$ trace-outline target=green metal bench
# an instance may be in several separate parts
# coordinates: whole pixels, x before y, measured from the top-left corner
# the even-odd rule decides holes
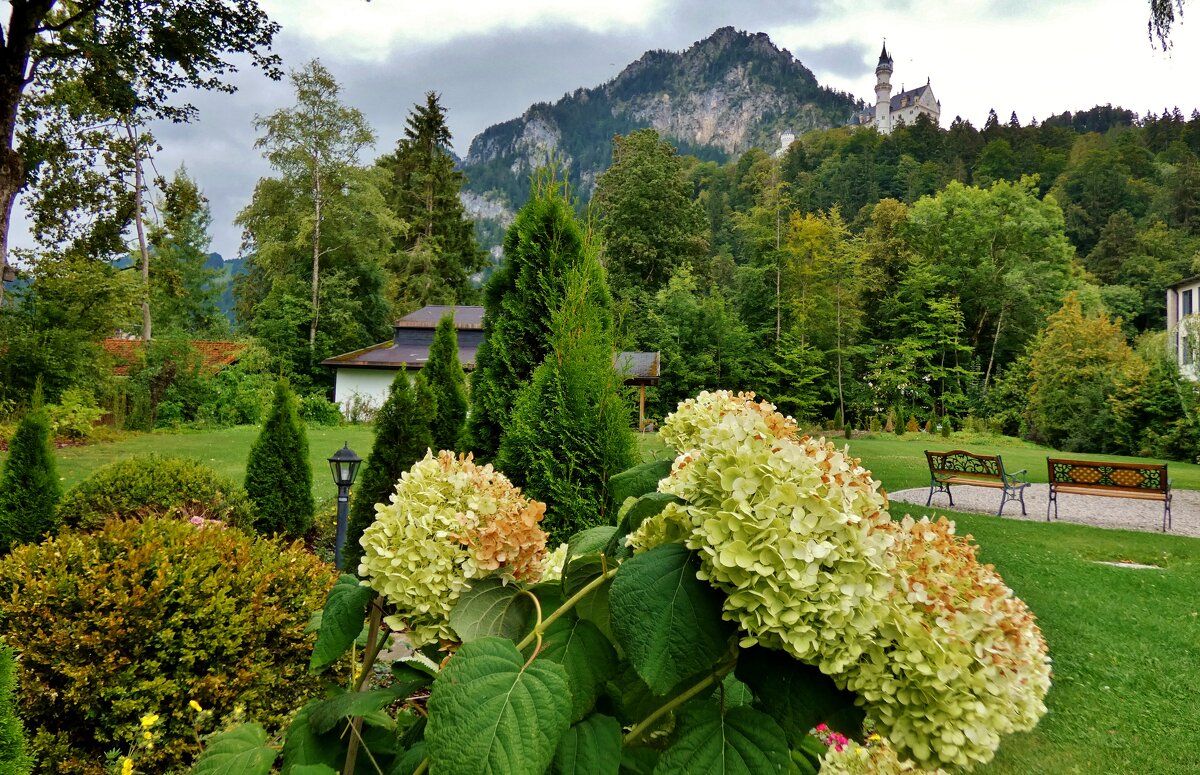
[[[1001,516],[1007,502],[1016,500],[1020,503],[1023,515],[1027,514],[1023,494],[1029,483],[1022,478],[1026,471],[1007,472],[999,455],[980,455],[961,450],[954,450],[946,452],[933,452],[925,450],[931,477],[930,491],[926,506],[930,505],[934,494],[945,493],[949,498],[950,506],[954,505],[950,485],[969,485],[1001,489],[1001,498],[997,515]]]

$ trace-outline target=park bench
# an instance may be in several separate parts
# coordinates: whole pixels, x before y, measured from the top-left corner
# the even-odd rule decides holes
[[[1047,509],[1047,522],[1051,519],[1050,510],[1053,505],[1054,517],[1058,516],[1057,494],[1061,493],[1154,500],[1162,501],[1164,505],[1163,532],[1167,531],[1171,524],[1171,493],[1166,464],[1117,463],[1047,458],[1049,489],[1049,499]]]
[[[926,506],[931,504],[933,495],[941,491],[948,495],[952,507],[954,503],[950,485],[969,485],[1002,489],[1001,498],[997,516],[1002,515],[1005,504],[1010,501],[1020,501],[1023,516],[1026,512],[1024,500],[1024,490],[1029,484],[1021,478],[1027,471],[1007,472],[999,455],[980,455],[961,450],[942,452],[933,452],[926,450],[926,455],[931,477],[930,491]]]

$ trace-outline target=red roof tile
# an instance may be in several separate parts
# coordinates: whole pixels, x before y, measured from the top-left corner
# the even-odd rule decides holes
[[[222,368],[235,362],[247,346],[244,342],[228,341],[215,341],[198,340],[190,342],[191,347],[200,355],[202,368],[207,372],[214,373]],[[109,338],[101,342],[103,348],[113,357],[114,363],[113,373],[119,376],[127,375],[130,367],[135,363],[144,343],[141,339],[123,339]]]

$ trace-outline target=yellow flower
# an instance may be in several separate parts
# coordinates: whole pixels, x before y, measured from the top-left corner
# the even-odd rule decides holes
[[[132,758],[127,757],[123,757],[121,767],[121,775],[133,775],[134,771]]]
[[[189,707],[198,713],[203,712],[203,708],[201,706],[195,699],[189,701]]]
[[[144,715],[141,719],[141,725],[143,729],[149,729],[157,723],[159,716],[152,713]]]

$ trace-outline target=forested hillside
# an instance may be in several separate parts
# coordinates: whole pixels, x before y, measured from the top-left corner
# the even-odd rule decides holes
[[[614,291],[626,302],[629,346],[663,351],[664,381],[653,406],[660,413],[705,385],[756,389],[798,416],[864,424],[964,418],[986,418],[1004,430],[1070,447],[1191,455],[1193,388],[1177,380],[1174,364],[1165,360],[1165,286],[1200,270],[1200,112],[1186,119],[1177,109],[1139,119],[1129,111],[1105,106],[1024,126],[992,115],[981,130],[957,118],[945,131],[924,120],[884,137],[873,130],[842,128],[805,133],[779,159],[753,148],[727,164],[673,156],[668,145],[648,143],[600,179],[596,200]],[[656,271],[622,272],[625,261],[678,242],[678,224],[701,212],[699,240],[654,258]],[[690,201],[676,203],[660,180],[672,175],[689,183]],[[1079,366],[1063,372],[1065,341]]]

